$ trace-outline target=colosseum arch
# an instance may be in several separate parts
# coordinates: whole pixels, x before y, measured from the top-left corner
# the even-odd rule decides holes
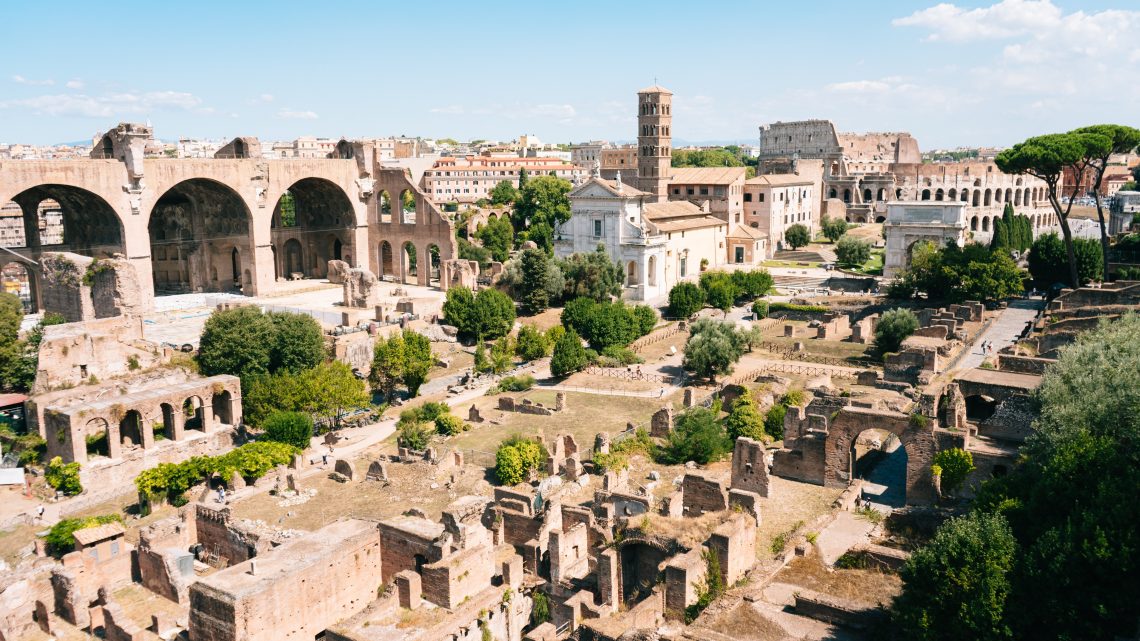
[[[863,191],[863,202],[868,203],[873,202],[873,191],[869,188],[865,188]]]
[[[401,260],[402,264],[401,281],[406,284],[417,284],[419,258],[414,244],[410,241],[405,241],[401,247]]]
[[[24,308],[25,313],[35,313],[39,307],[39,283],[32,263],[17,259],[5,262],[6,257],[0,257],[0,291],[14,293],[20,300]]]
[[[886,199],[886,193],[887,193],[885,188],[880,188],[878,191],[877,200],[880,201],[885,201]]]
[[[957,190],[951,187],[947,193],[947,201],[953,201],[957,200]]]
[[[982,193],[981,190],[975,190],[972,194],[972,206],[976,207],[980,206]]]
[[[406,189],[401,192],[399,205],[401,213],[401,223],[406,224],[416,224],[417,207],[414,192],[410,189]]]
[[[979,217],[975,214],[971,219],[970,225],[971,231],[978,231],[979,225]]]
[[[1020,189],[1015,191],[1013,195],[1013,202],[1014,206],[1021,206],[1021,197],[1022,193]]]
[[[921,201],[927,201],[931,200],[931,190],[928,188],[922,190],[921,195]]]
[[[241,291],[251,280],[253,244],[251,236],[252,214],[238,193],[228,186],[210,179],[194,178],[177,183],[158,198],[151,212],[148,227],[150,237],[153,278],[156,295],[197,291]]]
[[[943,201],[945,198],[945,193],[942,188],[938,188],[935,192],[934,199],[936,201]]]
[[[322,278],[327,275],[328,260],[343,260],[353,266],[352,231],[357,223],[351,201],[342,188],[329,180],[320,178],[304,178],[292,184],[275,205],[271,225],[273,246],[287,248],[279,254],[278,272],[284,274],[302,273],[305,277]],[[301,269],[289,264],[289,258],[297,255],[297,245],[300,245]],[[292,254],[288,251],[291,243]]]
[[[982,227],[981,232],[990,232],[990,216],[982,216]]]
[[[960,201],[964,203],[969,203],[969,191],[966,189],[962,189],[960,193]]]

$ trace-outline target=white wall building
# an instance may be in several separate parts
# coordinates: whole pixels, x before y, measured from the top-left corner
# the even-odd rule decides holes
[[[698,277],[703,262],[706,267],[716,267],[724,262],[728,224],[689,202],[655,202],[655,196],[623,184],[620,180],[604,180],[595,176],[569,193],[572,217],[555,231],[554,251],[557,257],[563,258],[575,253],[595,251],[600,244],[611,257],[622,265],[626,274],[624,298],[639,301],[663,298],[677,282]]]

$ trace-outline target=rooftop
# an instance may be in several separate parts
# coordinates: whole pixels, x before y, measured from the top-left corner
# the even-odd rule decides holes
[[[121,523],[117,522],[112,522],[93,527],[81,529],[74,532],[73,536],[78,544],[85,547],[97,542],[125,534],[125,529]]]
[[[682,167],[671,169],[670,184],[719,184],[726,185],[743,180],[746,174],[746,167]]]
[[[654,93],[662,93],[672,95],[673,92],[659,85],[655,84],[654,85],[638,90],[637,94]]]
[[[746,184],[751,185],[777,186],[800,185],[810,185],[813,181],[797,174],[765,174],[746,180]]]

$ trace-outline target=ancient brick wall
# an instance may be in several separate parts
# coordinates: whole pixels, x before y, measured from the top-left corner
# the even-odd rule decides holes
[[[761,497],[768,498],[769,486],[768,469],[764,447],[762,443],[748,438],[742,437],[737,439],[734,445],[730,488],[756,492]]]
[[[417,519],[413,517],[403,517],[399,519],[380,522],[379,527],[382,544],[383,569],[382,582],[387,584],[395,574],[405,570],[420,571],[431,557],[432,542],[443,530],[442,526],[423,519]]]
[[[683,509],[685,516],[699,516],[704,513],[709,512],[724,511],[728,506],[727,490],[723,482],[718,479],[691,472],[685,475],[682,482],[683,502]]]
[[[441,607],[454,608],[468,598],[486,588],[495,572],[493,548],[489,545],[481,545],[459,551],[438,562],[423,566],[421,574],[423,598]]]
[[[196,506],[195,523],[197,539],[207,551],[227,560],[227,565],[239,564],[271,548],[268,540],[261,540],[257,534],[239,528],[232,521],[229,508],[215,509],[200,504]]]
[[[584,524],[578,524],[563,531],[555,530],[551,532],[549,540],[549,550],[551,566],[551,580],[555,583],[566,580],[583,578],[589,573],[588,536],[588,527]]]
[[[1005,354],[999,354],[998,359],[998,369],[1002,371],[1038,375],[1043,375],[1047,367],[1056,361],[1052,359],[1038,358]]]
[[[665,574],[664,613],[669,620],[683,620],[685,609],[689,606],[695,604],[698,598],[697,589],[705,581],[707,574],[707,564],[701,557],[701,549],[699,548],[683,555],[679,555],[670,560],[666,567]]]
[[[932,419],[915,419],[900,413],[852,408],[843,408],[831,423],[826,437],[824,471],[824,486],[841,488],[846,487],[851,479],[853,443],[856,437],[865,430],[873,428],[885,430],[899,437],[907,455],[906,490],[906,500],[908,504],[927,504],[935,500],[930,467],[935,450]]]
[[[362,610],[375,599],[381,580],[381,540],[375,524],[356,520],[335,522],[305,537],[293,540],[262,557],[224,570],[198,581],[191,586],[190,638],[197,641],[308,641],[332,625]]]
[[[756,531],[755,522],[750,518],[743,515],[736,515],[733,519],[719,526],[708,540],[709,549],[716,552],[723,581],[726,586],[732,586],[752,568],[756,561],[755,547],[756,543]]]

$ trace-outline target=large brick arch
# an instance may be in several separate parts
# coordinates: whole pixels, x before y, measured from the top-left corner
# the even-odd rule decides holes
[[[932,419],[927,418],[923,421],[913,420],[909,415],[847,407],[840,410],[829,424],[825,444],[824,486],[845,488],[849,483],[848,475],[853,465],[851,458],[855,439],[864,431],[870,429],[885,430],[898,437],[907,454],[906,487],[906,503],[911,504],[931,504],[935,498],[930,466],[936,450]]]

